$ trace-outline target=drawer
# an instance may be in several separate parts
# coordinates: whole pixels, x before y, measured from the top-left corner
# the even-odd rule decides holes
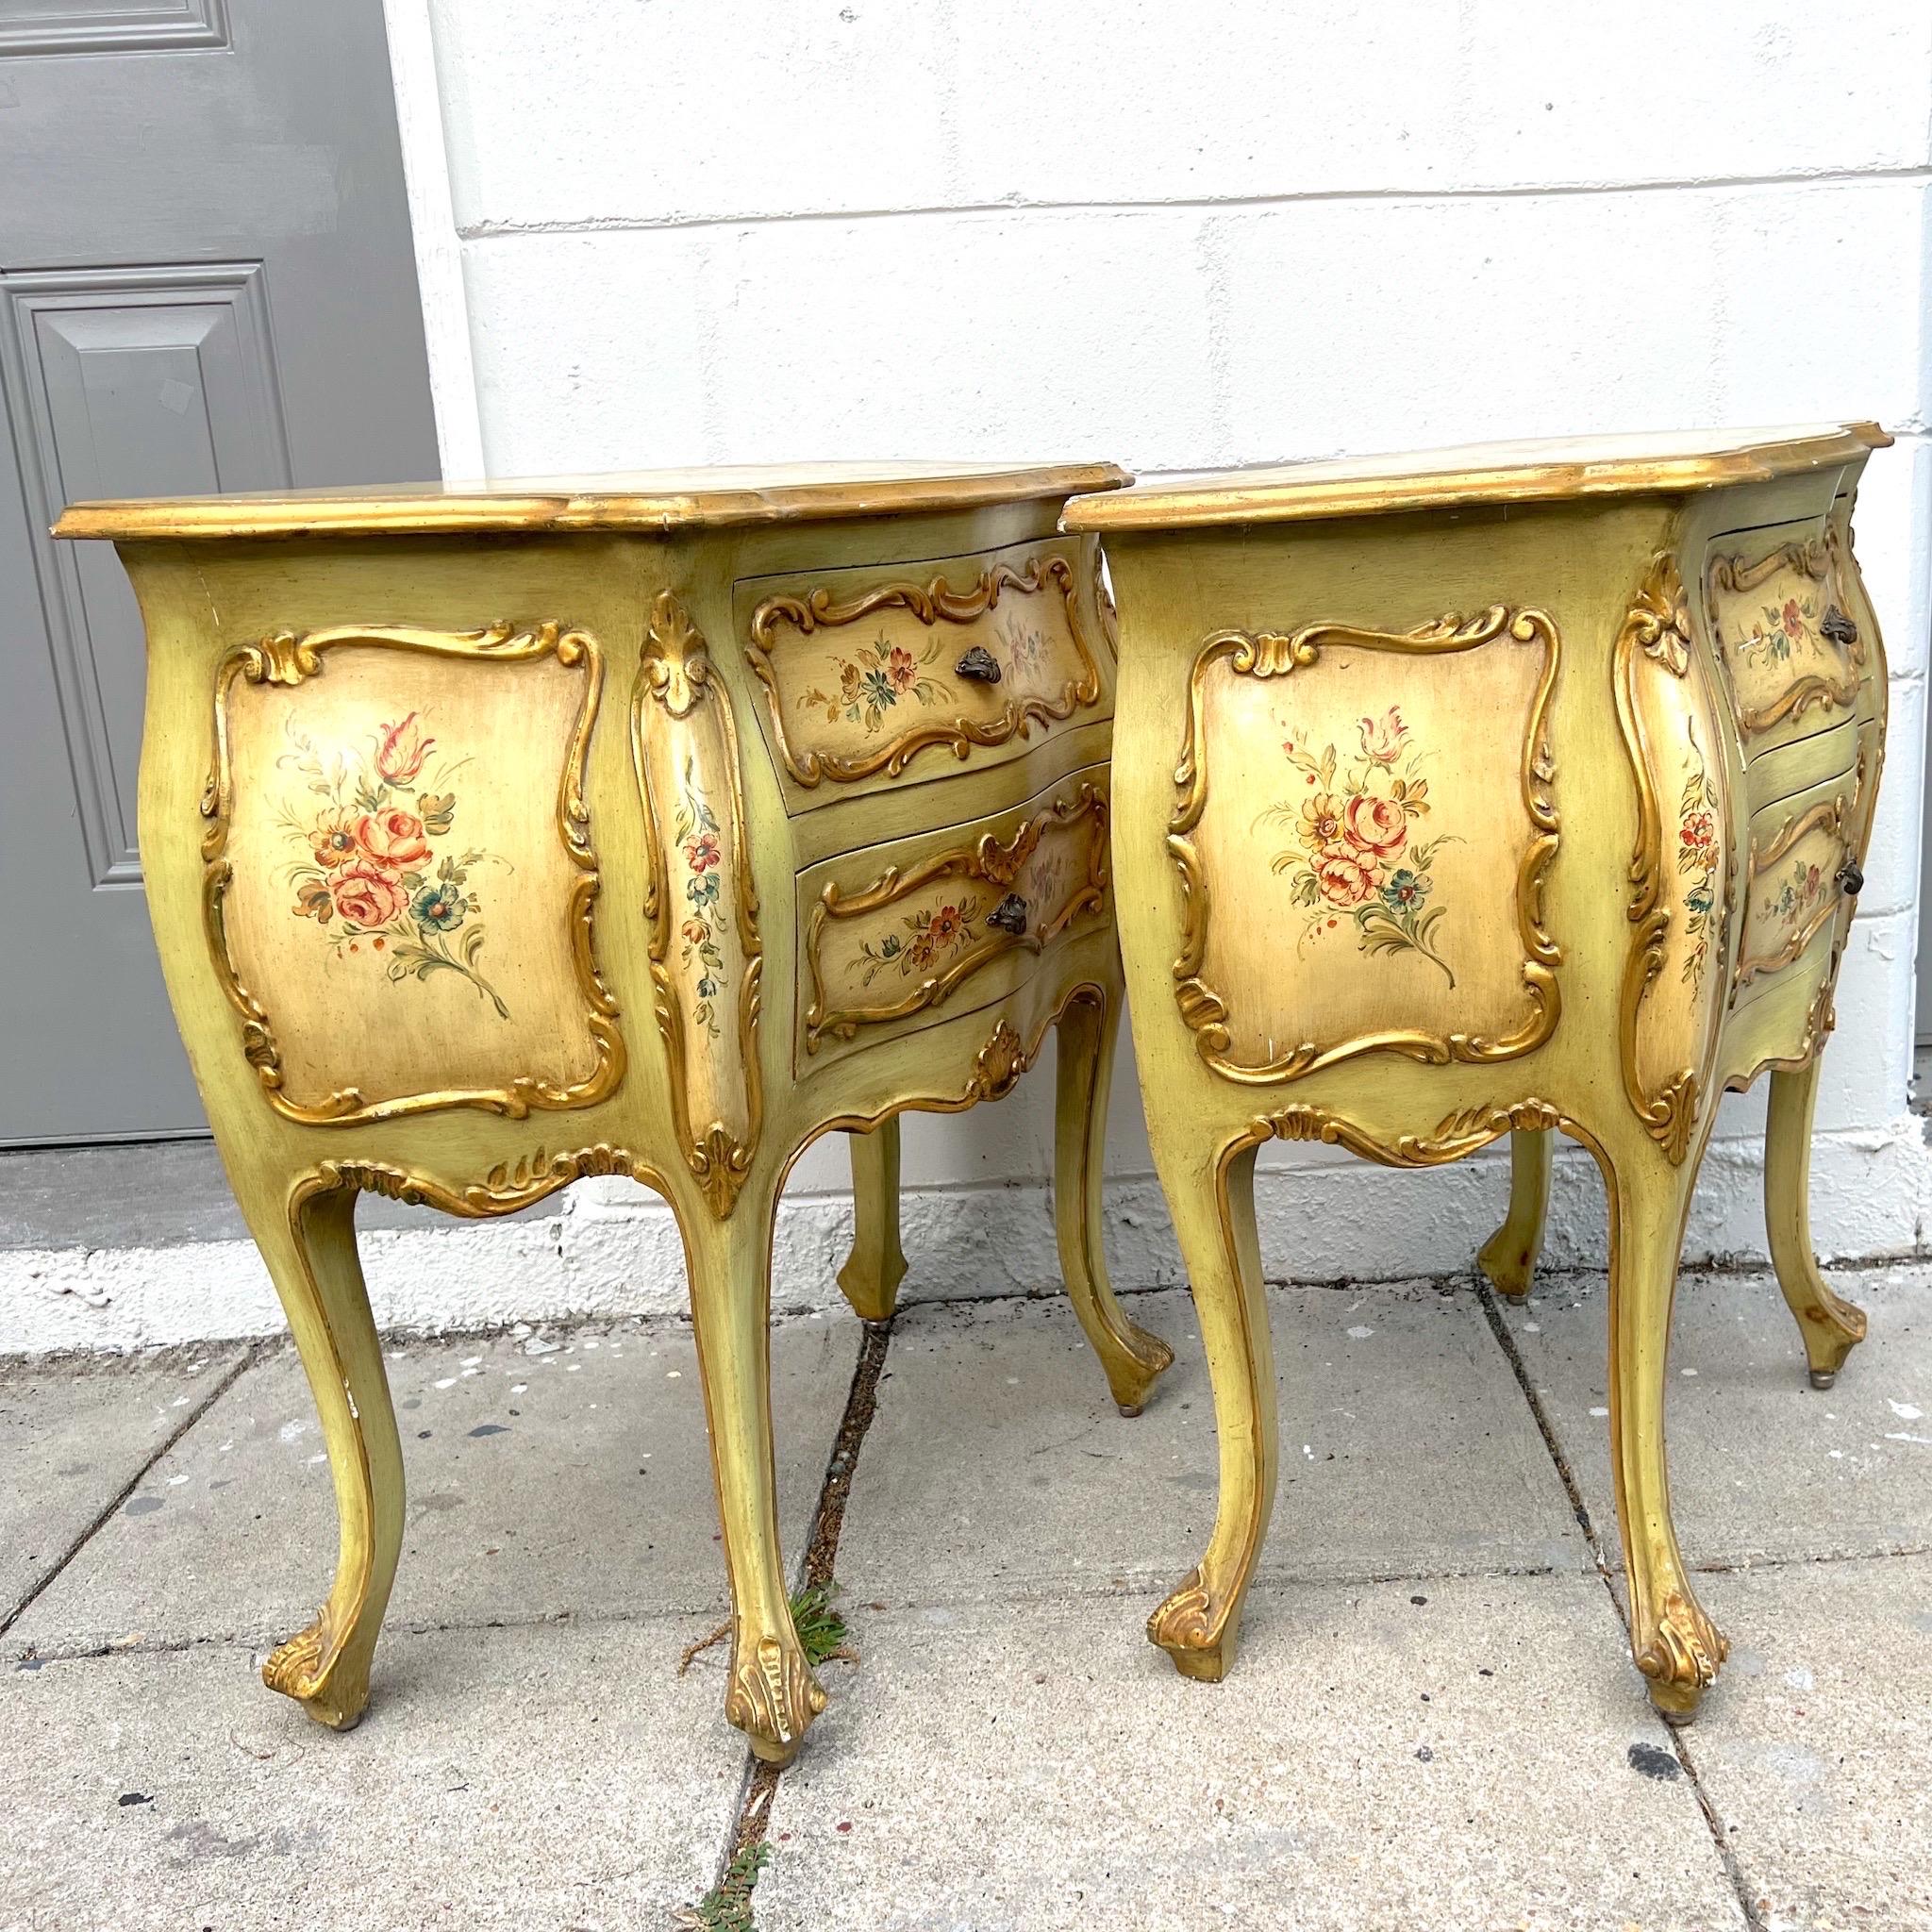
[[[1806,960],[1801,976],[1820,976],[1828,970],[1829,947],[1812,948],[1833,924],[1845,898],[1839,872],[1857,852],[1866,810],[1863,788],[1875,777],[1876,725],[1861,735],[1861,756],[1853,769],[1757,810],[1750,819],[1747,847],[1744,913],[1730,994],[1733,1006],[1752,998]]]
[[[1108,769],[1095,764],[1015,807],[974,822],[841,856],[807,869],[797,879],[801,954],[794,1065],[802,1072],[853,1048],[925,1027],[1003,998],[1029,975],[1041,955],[1065,936],[1105,927],[1112,917],[1108,886]]]
[[[1844,584],[1842,540],[1836,524],[1804,523],[1730,533],[1714,540],[1707,556],[1705,573],[1707,612],[1715,647],[1726,672],[1744,757],[1748,760],[1773,748],[1842,725],[1856,717],[1871,654],[1852,616]]]
[[[1861,730],[1855,721],[1848,719],[1833,727],[1761,752],[1745,768],[1746,810],[1752,812],[1855,772],[1858,757]]]
[[[834,570],[741,580],[734,587],[734,615],[760,689],[756,709],[791,814],[890,786],[917,784],[968,768],[990,769],[1023,756],[1044,738],[1112,714],[1090,539],[1050,537],[991,552],[917,563]]]

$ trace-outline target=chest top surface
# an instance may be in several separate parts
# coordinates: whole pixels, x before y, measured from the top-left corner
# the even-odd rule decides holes
[[[1842,467],[1892,441],[1875,423],[1857,422],[1833,425],[1501,442],[1417,453],[1315,460],[1272,468],[1214,472],[1144,481],[1109,496],[1082,495],[1068,505],[1062,524],[1067,530],[1107,533],[1311,520],[1407,510],[1682,492]]]
[[[879,462],[705,468],[256,493],[98,501],[70,505],[54,528],[58,537],[79,539],[222,539],[343,533],[363,536],[499,532],[667,532],[940,511],[1111,490],[1128,481],[1127,474],[1110,462],[1042,465]]]

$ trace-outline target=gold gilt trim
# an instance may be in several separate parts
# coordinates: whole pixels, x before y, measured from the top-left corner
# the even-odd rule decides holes
[[[622,1147],[601,1143],[553,1155],[543,1148],[491,1169],[485,1180],[456,1189],[407,1169],[384,1163],[326,1160],[297,1185],[296,1198],[346,1188],[376,1193],[410,1206],[427,1206],[462,1218],[486,1218],[519,1211],[578,1178],[598,1175],[629,1176],[665,1191],[661,1177],[640,1157]]]
[[[1790,816],[1761,852],[1754,832],[1746,863],[1746,930],[1740,942],[1732,991],[1733,995],[1759,976],[1781,969],[1798,958],[1840,911],[1843,890],[1836,885],[1810,918],[1774,953],[1752,955],[1748,949],[1748,930],[1751,890],[1761,876],[1780,863],[1802,839],[1823,828],[1839,846],[1840,866],[1851,849],[1846,835],[1846,822],[1856,811],[1857,793],[1862,783],[1865,760],[1862,750],[1850,801],[1842,794],[1816,804],[1801,814]]]
[[[1108,874],[1108,797],[1091,783],[1082,783],[1076,794],[1051,802],[1005,841],[990,831],[970,846],[949,850],[902,874],[895,866],[887,870],[868,887],[847,898],[836,881],[826,884],[810,915],[806,946],[812,993],[804,1023],[807,1053],[816,1053],[827,1035],[850,1041],[860,1024],[886,1024],[944,1002],[961,982],[1013,949],[1040,954],[1085,911],[1104,906]],[[981,880],[1003,889],[1010,885],[1050,827],[1063,827],[1091,816],[1087,878],[1050,919],[1019,935],[996,929],[995,942],[975,949],[945,970],[920,982],[905,998],[891,1006],[828,1009],[821,962],[821,943],[830,922],[869,914],[913,894],[938,879],[955,876]]]
[[[1508,1132],[1565,1127],[1567,1120],[1551,1103],[1532,1098],[1507,1105],[1480,1104],[1448,1114],[1428,1136],[1404,1135],[1389,1141],[1322,1107],[1301,1104],[1253,1117],[1221,1156],[1222,1170],[1241,1152],[1275,1139],[1338,1145],[1357,1156],[1389,1166],[1416,1167],[1443,1164],[1463,1158]]]
[[[602,649],[592,634],[551,620],[522,630],[505,620],[475,631],[454,632],[408,626],[347,625],[268,636],[228,651],[216,669],[213,709],[213,753],[200,810],[210,823],[202,841],[204,927],[223,990],[242,1022],[242,1048],[274,1108],[285,1117],[306,1124],[350,1124],[458,1107],[475,1107],[513,1119],[525,1118],[532,1108],[558,1109],[594,1105],[615,1091],[626,1063],[615,1002],[597,971],[592,941],[592,918],[599,878],[583,792],[584,770],[602,685]],[[553,657],[560,666],[585,671],[585,691],[558,787],[556,822],[565,851],[579,869],[569,908],[573,958],[597,1060],[588,1079],[563,1086],[526,1075],[498,1089],[433,1091],[366,1103],[358,1088],[341,1089],[317,1107],[299,1106],[286,1096],[280,1055],[270,1016],[241,978],[226,938],[225,904],[233,868],[225,854],[232,816],[233,783],[227,711],[234,680],[292,687],[325,671],[325,652],[344,645],[376,645],[492,661],[531,662]]]
[[[1741,555],[1715,556],[1708,564],[1707,598],[1712,631],[1728,664],[1731,647],[1721,636],[1718,599],[1719,592],[1745,592],[1766,582],[1781,569],[1790,568],[1837,588],[1840,572],[1835,530],[1827,537],[1783,544],[1754,562],[1746,563]],[[1795,678],[1771,702],[1758,707],[1737,706],[1739,729],[1748,740],[1812,708],[1843,708],[1856,703],[1869,655],[1861,630],[1843,650],[1849,675],[1840,683],[1816,672]]]
[[[1303,1075],[1361,1053],[1387,1050],[1433,1064],[1498,1061],[1529,1053],[1551,1036],[1560,1012],[1560,995],[1554,970],[1562,953],[1542,924],[1543,880],[1558,846],[1559,822],[1550,792],[1556,772],[1543,728],[1561,648],[1556,625],[1543,611],[1497,605],[1470,619],[1449,614],[1407,633],[1390,633],[1335,624],[1310,624],[1288,635],[1224,630],[1206,638],[1193,663],[1182,748],[1173,777],[1180,798],[1169,824],[1168,849],[1179,874],[1183,905],[1182,946],[1173,967],[1176,1002],[1204,1061],[1230,1079],[1252,1084],[1271,1084]],[[1534,831],[1518,869],[1516,894],[1519,938],[1524,953],[1522,980],[1532,1008],[1517,1031],[1496,1038],[1395,1028],[1324,1048],[1307,1041],[1258,1067],[1230,1060],[1226,1003],[1201,977],[1211,909],[1208,880],[1191,839],[1208,799],[1204,750],[1206,677],[1224,658],[1237,674],[1263,677],[1288,676],[1317,662],[1324,647],[1365,647],[1417,654],[1458,653],[1502,639],[1543,645],[1545,656],[1524,739],[1520,776],[1523,803]]]
[[[1032,558],[1019,573],[1004,561],[990,562],[967,590],[955,591],[941,574],[924,585],[903,582],[884,584],[841,603],[824,586],[801,598],[791,594],[770,596],[756,606],[746,659],[765,690],[773,737],[787,773],[801,787],[814,788],[825,777],[847,783],[881,773],[896,778],[923,748],[944,744],[962,761],[974,746],[993,747],[1028,735],[1033,724],[1062,722],[1101,696],[1101,676],[1081,619],[1076,572],[1064,555]],[[971,623],[995,608],[1003,592],[1035,595],[1051,584],[1058,589],[1065,603],[1070,634],[1082,664],[1082,675],[1066,681],[1057,698],[1035,695],[1010,699],[996,717],[982,722],[964,718],[921,725],[860,756],[840,757],[794,748],[787,732],[781,695],[771,659],[781,627],[789,626],[802,635],[856,623],[882,608],[905,608],[923,625]]]
[[[1664,899],[1663,812],[1654,778],[1655,758],[1638,699],[1638,678],[1645,663],[1680,681],[1689,678],[1692,639],[1690,606],[1674,551],[1665,548],[1657,552],[1620,628],[1613,649],[1613,685],[1618,719],[1637,791],[1639,824],[1628,870],[1630,888],[1628,917],[1634,931],[1622,979],[1619,1016],[1619,1058],[1626,1097],[1648,1133],[1673,1164],[1682,1164],[1690,1147],[1708,1076],[1707,1069],[1686,1066],[1670,1074],[1655,1091],[1645,1091],[1637,1054],[1642,1005],[1663,970],[1674,915]],[[1718,815],[1725,827],[1725,897],[1712,914],[1713,925],[1727,939],[1735,851],[1729,828],[1728,774],[1721,766],[1720,785],[1727,796]]]
[[[706,641],[675,594],[664,590],[654,602],[633,695],[632,739],[634,761],[648,828],[650,879],[644,909],[651,925],[648,958],[657,1020],[667,1050],[676,1134],[687,1164],[719,1221],[729,1218],[759,1139],[763,1116],[758,1043],[763,958],[735,724],[729,694],[715,682]],[[730,824],[724,828],[734,885],[735,924],[745,970],[738,1008],[739,1040],[745,1082],[746,1126],[741,1141],[721,1121],[694,1124],[690,1104],[691,1068],[678,985],[669,963],[677,922],[670,889],[667,828],[660,824],[649,780],[644,707],[655,701],[674,726],[694,736],[697,727],[687,722],[706,700],[718,724],[728,779]],[[713,762],[694,744],[692,754],[708,778],[716,779]]]

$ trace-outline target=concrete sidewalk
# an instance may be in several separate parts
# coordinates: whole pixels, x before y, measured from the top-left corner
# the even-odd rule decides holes
[[[1674,1736],[1652,1716],[1625,1651],[1607,1441],[1603,1279],[1566,1275],[1508,1311],[1466,1283],[1273,1291],[1283,1406],[1283,1482],[1237,1669],[1219,1688],[1184,1682],[1142,1637],[1144,1615],[1197,1557],[1214,1508],[1213,1413],[1190,1303],[1174,1292],[1134,1296],[1134,1316],[1176,1344],[1177,1365],[1141,1419],[1121,1420],[1062,1302],[929,1303],[906,1312],[856,1384],[859,1324],[821,1316],[781,1323],[774,1340],[784,1538],[796,1562],[828,1507],[854,1661],[823,1667],[832,1703],[792,1770],[756,1777],[722,1714],[724,1647],[678,1674],[679,1654],[724,1615],[724,1581],[690,1329],[663,1323],[407,1344],[390,1358],[412,1482],[407,1543],[366,1723],[337,1737],[261,1688],[255,1666],[313,1610],[333,1565],[331,1497],[305,1385],[289,1351],[228,1346],[124,1360],[0,1367],[0,1928],[646,1928],[743,1924],[714,1891],[733,1847],[762,1835],[770,1857],[750,1902],[761,1932],[1017,1927],[1791,1928],[1932,1926],[1932,1266],[1837,1274],[1873,1329],[1834,1391],[1811,1392],[1787,1309],[1768,1277],[1688,1274],[1680,1286],[1671,1413],[1679,1531],[1733,1656],[1697,1726]],[[876,1397],[848,1483],[826,1480],[841,1423]]]

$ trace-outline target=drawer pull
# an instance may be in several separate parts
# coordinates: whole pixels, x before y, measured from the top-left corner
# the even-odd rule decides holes
[[[1856,897],[1860,891],[1865,881],[1861,867],[1856,859],[1848,858],[1835,875],[1837,882],[1847,896]]]
[[[1828,608],[1819,626],[1821,634],[1841,648],[1849,648],[1857,641],[1858,633],[1857,625],[1843,611],[1834,606]]]
[[[1002,679],[1003,674],[999,663],[984,646],[976,644],[972,646],[961,656],[956,666],[957,675],[969,680],[997,685]]]
[[[1027,923],[1027,903],[1019,893],[1008,893],[988,916],[988,924],[1000,929],[1014,937],[1024,935]]]

